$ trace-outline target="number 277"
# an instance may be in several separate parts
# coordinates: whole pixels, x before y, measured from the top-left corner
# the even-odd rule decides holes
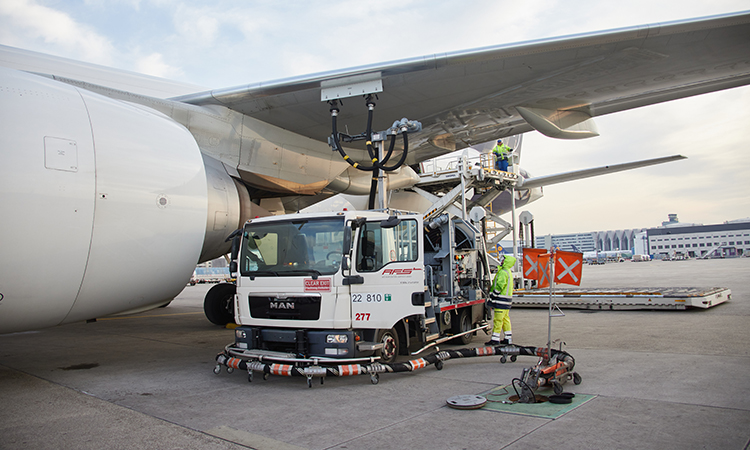
[[[355,313],[355,321],[369,321],[370,319],[370,313]]]

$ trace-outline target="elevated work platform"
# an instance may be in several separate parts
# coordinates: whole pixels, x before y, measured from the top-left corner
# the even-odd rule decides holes
[[[690,308],[701,308],[705,309],[723,303],[731,298],[731,290],[727,288],[716,287],[708,288],[686,287],[642,288],[612,288],[588,289],[556,287],[552,302],[561,308],[609,310],[665,309],[682,310]],[[539,289],[519,290],[514,292],[513,307],[549,307],[549,289]]]
[[[518,181],[518,175],[514,173],[485,168],[473,167],[468,170],[469,174],[473,175],[472,187],[482,189],[497,188],[503,190],[512,186]],[[421,181],[416,185],[422,188],[433,193],[447,192],[460,183],[461,172],[457,169],[436,172],[420,174]]]
[[[494,160],[491,154],[483,154],[473,158],[463,155],[455,159],[446,159],[433,161],[429,164],[423,163],[420,167],[420,181],[411,189],[433,204],[425,214],[425,220],[431,220],[446,211],[461,218],[468,211],[477,206],[485,209],[487,218],[504,227],[501,233],[495,236],[499,240],[510,232],[512,225],[504,221],[487,208],[502,192],[515,186],[519,178],[516,172],[497,171],[494,167]],[[456,206],[460,200],[461,207]],[[465,195],[472,190],[470,196]]]
[[[492,154],[484,154],[473,158],[463,157],[455,160],[439,161],[421,165],[420,181],[416,186],[433,194],[447,193],[461,183],[461,177],[463,173],[467,189],[473,187],[481,193],[489,189],[505,190],[516,184],[518,177],[517,173],[502,171],[494,169]]]

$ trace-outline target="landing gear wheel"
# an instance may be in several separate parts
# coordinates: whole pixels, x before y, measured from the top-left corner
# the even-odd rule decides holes
[[[443,362],[441,361],[437,361],[435,364],[435,368],[438,370],[442,370],[443,366]]]
[[[248,382],[252,382],[253,380],[253,374],[252,370],[249,370],[247,376]]]
[[[307,382],[308,388],[311,388],[312,386],[312,377],[310,376],[307,377]]]
[[[377,373],[373,373],[372,375],[371,373],[371,383],[375,385],[376,384],[378,384],[379,380],[379,376]]]
[[[562,394],[563,393],[563,389],[562,385],[558,382],[556,381],[552,381],[551,383],[555,394],[558,395]]]
[[[516,362],[517,358],[517,356],[516,355],[512,355],[510,358],[511,362]]]
[[[221,283],[212,287],[207,293],[204,300],[204,312],[209,321],[217,325],[225,326],[226,324],[234,322],[234,296],[236,292],[236,285],[227,283]]]
[[[381,363],[390,363],[394,362],[399,352],[399,341],[398,334],[394,328],[387,330],[382,330],[379,335],[378,342],[382,343],[383,347],[381,351]]]
[[[575,385],[580,385],[582,381],[582,379],[580,375],[576,372],[573,375],[573,381]]]
[[[503,364],[505,364],[507,360],[507,358],[504,354],[502,357],[501,355],[500,362]]]
[[[213,372],[213,373],[219,375],[221,371],[221,366],[222,365],[218,364],[214,367]]]
[[[458,316],[458,320],[453,325],[453,332],[457,334],[468,331],[472,328],[470,311],[465,307],[464,310],[460,312]],[[452,343],[463,345],[468,345],[472,341],[473,337],[473,333],[469,333],[462,336],[456,338],[452,340]]]
[[[269,377],[269,373],[264,373],[263,376],[263,380],[266,381],[267,381]]]

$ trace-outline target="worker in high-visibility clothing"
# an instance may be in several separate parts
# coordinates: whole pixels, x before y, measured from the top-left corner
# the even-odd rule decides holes
[[[493,281],[487,304],[494,309],[493,332],[491,340],[485,343],[485,345],[507,345],[512,344],[512,339],[511,322],[509,316],[509,312],[511,308],[514,283],[513,276],[511,270],[516,261],[515,257],[502,255],[500,261],[500,267]]]
[[[510,152],[513,150],[508,146],[503,144],[502,140],[497,140],[497,144],[493,147],[492,152],[495,157],[495,169],[508,172]]]

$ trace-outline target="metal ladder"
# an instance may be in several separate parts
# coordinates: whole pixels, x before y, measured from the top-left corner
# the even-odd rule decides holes
[[[423,331],[425,333],[424,340],[426,342],[436,340],[440,336],[439,326],[435,312],[434,299],[429,295],[429,300],[425,299],[425,315]]]

